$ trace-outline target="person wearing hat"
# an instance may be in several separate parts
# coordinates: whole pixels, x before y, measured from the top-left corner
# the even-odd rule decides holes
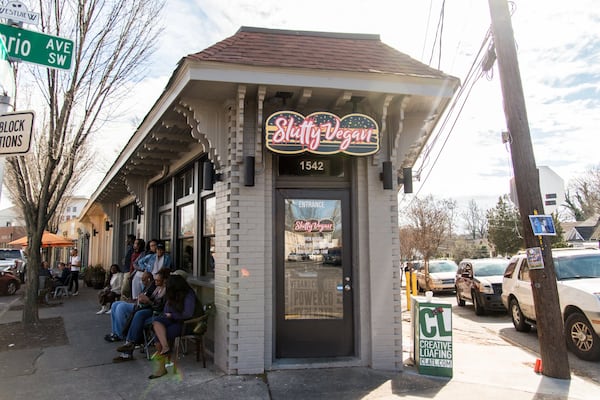
[[[156,246],[156,252],[143,257],[143,258],[138,261],[138,265],[145,271],[151,272],[154,276],[160,269],[165,268],[173,269],[172,259],[170,255],[165,252],[165,244],[161,241],[157,241]]]

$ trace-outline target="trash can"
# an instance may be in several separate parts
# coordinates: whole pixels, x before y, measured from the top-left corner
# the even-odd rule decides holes
[[[453,352],[452,329],[452,309],[451,304],[434,298],[430,296],[411,296],[411,318],[413,342],[413,358],[419,374],[448,377],[453,377]]]

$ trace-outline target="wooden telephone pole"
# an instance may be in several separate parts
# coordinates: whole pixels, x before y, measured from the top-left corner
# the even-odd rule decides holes
[[[507,1],[503,0],[489,0],[493,34],[503,96],[506,121],[510,136],[510,144],[519,209],[524,230],[523,234],[527,248],[542,247],[544,268],[530,270],[531,282],[535,307],[537,328],[544,375],[556,378],[570,379],[570,373],[563,325],[558,296],[556,278],[549,239],[545,236],[535,237],[528,216],[537,213],[543,214],[543,204],[539,184],[539,178],[532,146],[511,21]]]

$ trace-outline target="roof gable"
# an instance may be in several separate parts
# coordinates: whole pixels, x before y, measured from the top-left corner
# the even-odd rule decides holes
[[[247,27],[241,27],[236,34],[200,52],[186,56],[188,60],[205,61],[271,67],[284,67],[371,73],[394,74],[408,76],[443,78],[449,77],[439,71],[413,59],[409,56],[396,50],[380,41],[379,35],[354,34],[281,30]]]

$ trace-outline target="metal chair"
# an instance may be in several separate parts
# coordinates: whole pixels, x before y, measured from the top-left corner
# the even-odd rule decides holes
[[[196,347],[196,361],[200,361],[200,353],[202,356],[203,368],[206,368],[206,359],[204,349],[204,334],[207,332],[209,314],[204,314],[204,315],[186,320],[183,325],[182,334],[174,339],[174,360],[178,360],[180,351],[184,354],[187,352],[187,340],[194,340]]]
[[[60,296],[62,297],[66,297],[70,296],[69,286],[71,282],[72,278],[70,274],[69,274],[63,285],[57,286],[54,289],[53,298],[56,298],[55,299]]]

